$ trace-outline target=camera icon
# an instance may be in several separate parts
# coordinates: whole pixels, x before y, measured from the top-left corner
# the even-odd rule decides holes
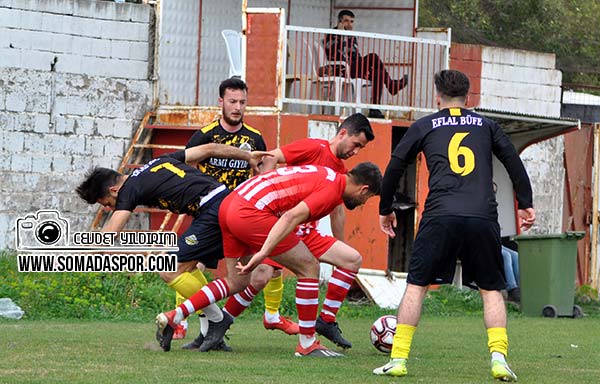
[[[54,247],[67,246],[69,234],[69,224],[67,220],[60,217],[60,213],[55,210],[38,210],[35,214],[16,219],[16,246],[18,250],[35,249],[44,249]]]

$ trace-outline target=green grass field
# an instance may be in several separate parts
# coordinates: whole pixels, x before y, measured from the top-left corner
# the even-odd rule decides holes
[[[181,350],[182,341],[174,341],[173,351],[167,353],[157,350],[151,318],[147,323],[55,320],[51,321],[0,321],[0,383],[173,383],[177,382],[230,383],[480,383],[491,382],[485,333],[480,316],[439,316],[425,315],[416,334],[409,364],[409,376],[399,379],[372,376],[371,370],[387,361],[388,356],[375,350],[370,344],[368,332],[373,319],[367,316],[339,320],[344,333],[355,345],[343,359],[323,359],[297,358],[292,355],[298,338],[273,331],[265,331],[258,316],[252,315],[238,320],[230,331],[229,343],[235,350],[231,353],[219,352],[201,353]],[[600,329],[599,318],[569,319],[551,319],[511,316],[509,323],[510,353],[509,360],[522,383],[600,383]],[[191,324],[192,337],[198,331],[195,319]]]

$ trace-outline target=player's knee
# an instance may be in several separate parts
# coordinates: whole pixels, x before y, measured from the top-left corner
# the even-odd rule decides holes
[[[344,257],[340,258],[340,262],[336,265],[339,267],[354,271],[358,271],[361,266],[362,262],[362,258],[361,254],[357,251],[353,249],[353,250],[344,255]]]
[[[251,279],[251,285],[257,290],[262,290],[267,284],[273,276],[273,274],[271,270],[257,268],[252,274]]]

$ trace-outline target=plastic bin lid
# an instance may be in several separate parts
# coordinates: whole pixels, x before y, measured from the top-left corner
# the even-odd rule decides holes
[[[516,241],[524,240],[545,239],[573,239],[580,240],[585,236],[586,232],[582,231],[566,231],[568,232],[557,234],[543,234],[527,235],[523,235],[511,236],[511,240],[512,239]]]

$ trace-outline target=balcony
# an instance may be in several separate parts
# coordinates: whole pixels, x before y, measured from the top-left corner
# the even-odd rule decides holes
[[[330,114],[347,114],[368,109],[378,109],[390,118],[403,118],[408,112],[419,112],[430,113],[436,110],[433,80],[433,74],[448,67],[450,41],[448,35],[442,40],[349,31],[303,27],[286,25],[285,30],[286,37],[283,42],[283,63],[282,68],[286,68],[285,81],[281,82],[281,108],[285,111],[305,113]],[[408,75],[408,83],[395,94],[391,93],[382,70],[376,69],[380,61],[391,79],[398,80]],[[353,61],[350,46],[357,48],[362,59]],[[374,96],[381,92],[381,100]]]

